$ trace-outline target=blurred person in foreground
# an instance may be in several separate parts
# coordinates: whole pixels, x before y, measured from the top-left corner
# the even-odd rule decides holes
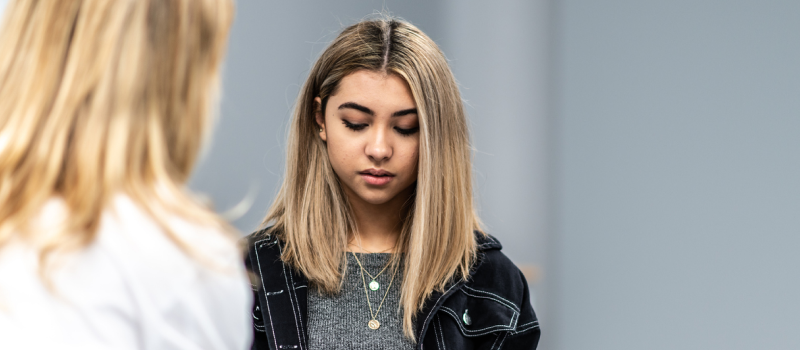
[[[0,349],[242,349],[250,346],[252,297],[233,231],[214,213],[195,202],[184,186],[213,123],[220,68],[233,15],[231,0],[10,0],[0,34]]]
[[[502,253],[500,243],[481,229],[473,204],[471,151],[467,122],[458,88],[444,55],[430,38],[411,24],[388,17],[363,21],[345,28],[317,59],[297,100],[288,138],[286,172],[281,191],[264,219],[264,228],[248,237],[249,256],[245,264],[260,278],[254,314],[255,349],[527,349],[536,349],[540,334],[538,321],[530,302],[527,283],[517,267]]]

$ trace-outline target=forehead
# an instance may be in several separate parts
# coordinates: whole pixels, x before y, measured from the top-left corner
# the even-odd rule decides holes
[[[350,100],[361,103],[369,103],[381,105],[386,104],[396,107],[407,108],[414,108],[416,104],[408,84],[403,78],[396,74],[363,70],[359,70],[346,76],[341,80],[335,93],[331,97]]]

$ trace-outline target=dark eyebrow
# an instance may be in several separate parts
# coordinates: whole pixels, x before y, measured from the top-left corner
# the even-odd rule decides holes
[[[415,108],[410,108],[412,109],[407,109],[399,111],[396,112],[392,114],[392,117],[398,117],[407,115],[412,114],[417,114],[417,109]]]
[[[375,114],[372,110],[366,107],[353,102],[345,102],[338,107],[339,110],[343,109],[348,108],[354,109],[370,115],[374,117]]]
[[[338,107],[339,110],[348,108],[357,110],[375,117],[375,112],[367,107],[358,104],[354,102],[345,102]],[[418,113],[416,108],[407,109],[398,111],[392,114],[392,117],[399,117],[411,114],[416,114]]]

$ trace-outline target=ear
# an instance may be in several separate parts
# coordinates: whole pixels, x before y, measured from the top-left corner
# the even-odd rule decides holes
[[[327,138],[325,124],[325,117],[326,116],[322,115],[321,108],[322,101],[320,97],[316,97],[314,100],[315,104],[315,119],[320,128],[319,134],[321,139],[324,141],[327,141]]]

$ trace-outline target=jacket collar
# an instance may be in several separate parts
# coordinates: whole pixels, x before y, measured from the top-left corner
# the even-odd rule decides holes
[[[490,250],[501,250],[502,246],[498,240],[492,236],[488,234],[483,233],[479,231],[474,231],[477,247],[478,252],[484,252]]]

